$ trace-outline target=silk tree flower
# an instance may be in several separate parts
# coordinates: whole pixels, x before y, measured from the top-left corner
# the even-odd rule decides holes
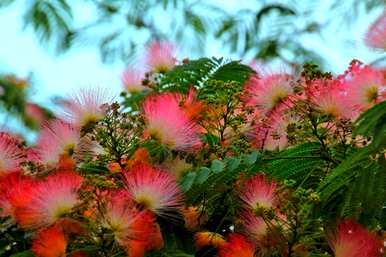
[[[260,112],[266,113],[272,110],[278,106],[286,101],[288,97],[294,93],[293,84],[293,76],[285,73],[280,74],[265,75],[261,78],[257,76],[252,76],[246,83],[244,87],[244,94],[243,99],[246,105],[252,107],[257,107]]]
[[[63,119],[77,128],[87,127],[97,122],[102,119],[105,115],[106,110],[104,106],[111,101],[110,95],[107,90],[100,88],[88,88],[82,90],[66,99],[62,100],[61,104],[64,110]]]
[[[346,94],[342,85],[339,80],[329,79],[319,79],[314,81],[306,88],[305,92],[310,102],[315,108],[317,110],[322,113],[338,119],[350,119],[354,116],[354,111],[348,103]]]
[[[79,130],[75,128],[70,124],[63,121],[57,119],[45,125],[40,133],[37,143],[36,149],[39,155],[41,160],[44,164],[51,165],[57,164],[61,156],[72,157],[78,144],[80,143],[80,134]]]
[[[66,255],[67,241],[63,232],[60,228],[54,226],[40,230],[32,241],[32,250],[37,257],[65,257]]]
[[[1,177],[0,178],[0,217],[5,217],[9,216],[14,218],[15,206],[18,206],[27,202],[30,200],[31,195],[29,192],[33,189],[34,184],[31,178],[23,175],[20,171],[13,171],[15,172],[10,172]]]
[[[125,179],[125,187],[131,198],[141,206],[161,216],[169,217],[173,217],[172,213],[182,207],[184,196],[173,175],[152,166],[143,164],[144,165],[137,165],[130,170],[124,173]]]
[[[157,95],[152,95],[146,98],[143,104],[143,108],[144,116],[146,120],[148,133],[163,144],[172,149],[180,151],[196,151],[201,145],[201,141],[198,135],[200,129],[196,122],[191,118],[190,114],[185,111],[181,104],[184,100],[184,96],[178,93],[164,93]]]
[[[163,73],[168,71],[172,69],[174,66],[176,62],[175,53],[174,54],[175,49],[172,43],[168,42],[154,41],[156,42],[151,43],[147,49],[146,50],[145,57],[145,61],[148,66],[154,71],[159,73]]]
[[[50,175],[43,180],[39,180],[33,188],[26,193],[30,194],[30,200],[16,206],[15,215],[16,220],[23,229],[35,229],[52,225],[66,214],[70,212],[73,207],[79,202],[77,191],[80,188],[83,178],[79,175],[73,172],[67,171],[63,171]]]
[[[361,225],[354,222],[350,220],[344,220],[339,223],[336,233],[329,238],[330,245],[334,252],[334,257],[382,257],[381,249],[382,245],[380,241],[372,234],[365,228]]]
[[[255,245],[251,242],[246,239],[246,237],[240,234],[235,233],[231,233],[228,237],[227,242],[223,245],[219,247],[218,252],[218,256],[221,257],[254,257],[255,255]]]
[[[241,220],[245,231],[246,236],[247,235],[253,240],[257,242],[261,241],[267,234],[268,230],[268,226],[262,217],[258,216],[253,213],[249,211],[245,211],[241,216]]]
[[[386,81],[383,73],[379,70],[367,65],[364,65],[358,61],[353,61],[351,65],[345,75],[340,77],[344,79],[343,80],[344,89],[346,93],[348,104],[352,106],[351,108],[360,112],[362,112],[370,108],[375,104],[380,102],[386,100],[385,94],[386,90]]]
[[[22,148],[18,139],[10,134],[6,132],[0,132],[0,176],[3,174],[7,173],[7,172],[19,169],[19,165],[24,161],[24,152]]]
[[[200,249],[207,246],[212,246],[216,248],[223,246],[225,243],[226,245],[226,241],[223,236],[219,234],[214,232],[203,231],[201,232],[196,232],[194,236],[195,242],[195,246],[199,249]]]
[[[103,226],[112,230],[116,241],[122,246],[126,246],[130,240],[137,240],[146,242],[152,233],[155,220],[154,215],[146,211],[138,211],[134,203],[125,190],[121,190],[114,193],[110,198],[106,206],[106,213],[102,214],[103,220]]]
[[[130,93],[137,93],[141,92],[145,90],[149,90],[149,88],[143,85],[144,73],[132,67],[128,67],[123,73],[121,79],[124,86],[126,90]]]
[[[253,118],[251,117],[253,121],[247,133],[252,140],[253,146],[259,149],[264,149],[272,151],[277,150],[281,150],[285,149],[288,143],[287,132],[287,127],[290,122],[295,119],[285,112],[282,107],[277,108],[265,116]],[[257,120],[257,122],[254,121]]]
[[[250,178],[246,181],[243,188],[240,193],[240,199],[242,200],[244,208],[252,211],[259,212],[263,209],[269,209],[275,207],[277,199],[276,198],[276,190],[278,186],[275,180],[269,181],[264,174],[257,174]]]
[[[365,36],[365,44],[370,47],[373,48],[377,48],[386,51],[386,11],[384,11],[381,15],[370,27],[368,31]]]

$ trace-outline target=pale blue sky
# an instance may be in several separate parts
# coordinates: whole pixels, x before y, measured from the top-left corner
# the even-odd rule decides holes
[[[11,72],[23,77],[32,72],[34,76],[34,85],[31,99],[35,102],[43,104],[50,104],[50,98],[55,95],[64,95],[80,87],[91,85],[98,85],[109,88],[114,92],[118,93],[121,89],[120,74],[124,67],[123,63],[118,61],[113,64],[103,64],[100,59],[99,50],[94,46],[83,47],[79,46],[66,53],[56,57],[52,51],[47,51],[47,47],[41,45],[31,29],[23,30],[22,23],[25,1],[17,1],[17,3],[0,10],[0,58],[0,72]],[[327,30],[323,31],[321,37],[315,36],[308,36],[301,38],[303,45],[315,49],[328,60],[330,70],[336,73],[343,71],[354,57],[368,63],[379,57],[380,53],[374,52],[363,45],[363,36],[370,23],[374,21],[383,10],[380,8],[369,13],[362,12],[350,26],[342,25],[341,17],[329,17],[328,12],[329,1],[320,1],[309,15],[314,18],[321,22],[328,21],[332,23]],[[75,10],[75,17],[80,17],[77,22],[85,22],[93,15],[93,11],[77,1],[73,1]],[[213,0],[230,10],[237,10],[237,8],[247,7],[254,1],[242,0],[229,0],[225,1]],[[207,45],[207,53],[212,56],[238,57],[228,52],[224,52],[215,41],[209,41]],[[302,4],[310,3],[310,1],[296,1]]]

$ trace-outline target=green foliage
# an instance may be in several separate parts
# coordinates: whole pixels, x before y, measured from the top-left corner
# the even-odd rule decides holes
[[[204,82],[211,80],[217,80],[227,82],[232,80],[241,84],[245,82],[254,71],[248,66],[242,64],[238,61],[227,61],[222,58],[217,58],[213,57],[211,58],[201,58],[197,60],[189,60],[186,64],[178,65],[171,71],[167,72],[161,79],[160,85],[162,89],[166,88],[169,90],[176,90],[186,92],[192,86],[202,87]]]
[[[317,51],[306,48],[300,39],[302,35],[319,33],[325,27],[317,20],[309,19],[309,12],[316,8],[309,4],[295,6],[289,3],[256,2],[254,8],[243,9],[239,8],[230,12],[221,6],[206,1],[170,0],[157,1],[153,0],[144,1],[140,0],[131,1],[121,0],[110,1],[106,0],[90,1],[84,0],[79,3],[88,8],[97,11],[95,17],[86,24],[76,24],[77,18],[70,1],[66,0],[33,0],[28,2],[28,7],[24,14],[25,27],[30,25],[43,42],[55,43],[58,52],[68,50],[78,42],[92,41],[97,42],[103,61],[108,62],[119,58],[125,61],[135,56],[143,44],[143,40],[130,36],[138,32],[145,36],[145,40],[149,42],[155,39],[166,39],[173,41],[180,42],[184,49],[190,49],[198,53],[203,53],[206,40],[215,38],[221,43],[223,47],[243,57],[250,56],[268,61],[277,58],[289,64],[297,64],[311,60],[323,64],[322,60]],[[382,0],[373,0],[365,4],[365,9],[369,11],[382,5]],[[332,8],[341,16],[349,8],[341,9],[337,3]],[[17,0],[1,0],[0,7],[5,7]],[[350,4],[355,7],[362,6],[354,1]],[[98,29],[105,26],[109,26],[109,31]],[[159,16],[166,21],[159,22]],[[164,30],[167,23],[168,31]],[[293,34],[300,35],[294,38]]]
[[[267,172],[280,180],[292,179],[296,179],[296,181],[303,184],[305,179],[309,178],[312,174],[314,170],[321,170],[326,164],[326,162],[321,155],[321,145],[318,143],[307,143],[298,145],[280,152],[271,159],[274,159],[267,164]]]
[[[355,137],[357,135],[362,135],[368,137],[372,139],[371,143],[371,147],[378,149],[384,148],[386,144],[386,101],[384,101],[372,107],[372,108],[365,112],[357,119],[356,124],[357,126],[353,133]]]

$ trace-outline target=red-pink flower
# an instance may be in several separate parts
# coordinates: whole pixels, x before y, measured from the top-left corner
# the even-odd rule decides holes
[[[176,211],[183,206],[183,194],[176,181],[173,175],[154,167],[147,165],[138,165],[125,173],[125,181],[126,189],[132,199],[145,208],[161,216],[171,216]]]
[[[346,94],[342,85],[339,80],[327,79],[319,79],[313,81],[306,89],[306,94],[314,108],[320,112],[324,114],[329,115],[336,118],[351,119],[354,115],[353,111],[351,107],[348,103]]]
[[[150,66],[152,70],[156,71],[157,72],[166,72],[172,69],[174,66],[176,62],[174,50],[174,46],[170,42],[166,42],[156,41],[152,43],[151,43],[149,47],[147,48],[146,57],[146,64]]]
[[[29,177],[25,176],[19,171],[10,172],[1,177],[0,178],[0,217],[10,216],[14,218],[14,212],[16,207],[29,201],[31,194],[29,193],[32,189],[34,185],[33,181]]]
[[[0,132],[0,175],[3,173],[18,169],[19,168],[19,164],[24,161],[24,153],[19,143],[19,140],[8,133],[4,132]]]
[[[377,48],[382,49],[386,51],[386,11],[384,11],[381,15],[370,27],[367,33],[366,32],[365,41],[366,45],[373,48]]]
[[[255,245],[251,242],[246,239],[243,235],[235,233],[233,233],[228,236],[227,242],[219,247],[218,252],[219,257],[254,257],[255,255]]]
[[[143,104],[143,110],[146,120],[148,133],[165,145],[172,149],[183,151],[194,151],[201,145],[201,141],[198,135],[199,131],[199,126],[192,119],[189,113],[185,110],[181,104],[184,100],[183,94],[175,93],[163,93],[158,95],[153,95],[146,98]]]
[[[272,110],[276,107],[284,102],[290,96],[294,93],[293,86],[293,78],[291,75],[283,73],[285,74],[279,74],[267,75],[262,77],[252,76],[249,80],[244,87],[245,95],[244,93],[243,99],[248,106],[257,107],[259,111],[265,113]]]
[[[15,212],[16,219],[22,228],[27,229],[33,229],[48,226],[54,223],[66,214],[70,212],[73,207],[78,203],[78,196],[77,191],[80,187],[83,178],[79,175],[73,172],[65,171],[67,172],[59,172],[51,175],[44,179],[37,182],[33,189],[28,192],[30,200],[17,206]]]
[[[279,108],[274,110],[261,117],[255,116],[255,118],[250,117],[254,123],[251,126],[251,128],[248,134],[252,138],[252,142],[255,147],[260,149],[264,149],[272,151],[275,150],[282,150],[286,147],[288,142],[287,135],[287,126],[291,119],[284,111],[279,110],[283,108]]]
[[[108,91],[100,88],[87,88],[89,89],[84,89],[77,93],[73,95],[68,99],[63,100],[62,104],[64,111],[63,119],[68,122],[72,124],[76,127],[83,127],[97,122],[103,118],[105,114],[105,110],[104,105],[110,102]]]
[[[79,130],[75,128],[71,125],[63,121],[59,120],[55,120],[44,126],[39,136],[36,149],[40,156],[41,161],[46,164],[51,165],[56,164],[59,160],[60,156],[71,157],[80,141],[80,135]]]
[[[38,257],[65,257],[66,255],[67,241],[63,232],[60,228],[56,227],[52,227],[43,229],[38,232],[36,236],[32,241],[32,250],[36,255]]]
[[[330,245],[334,252],[335,257],[382,257],[381,250],[382,245],[379,240],[365,228],[361,225],[354,222],[350,220],[343,220],[338,226],[336,233],[330,237]]]
[[[267,233],[268,229],[268,226],[262,217],[258,216],[250,211],[245,211],[241,216],[241,220],[243,224],[245,231],[246,235],[247,235],[252,239],[256,241],[260,241]]]
[[[106,205],[106,212],[102,215],[103,219],[102,224],[113,231],[116,241],[121,245],[126,245],[131,240],[137,240],[146,241],[152,233],[155,220],[153,215],[145,211],[138,211],[135,204],[126,191],[120,189],[120,191],[113,193]]]
[[[386,81],[382,72],[368,65],[364,65],[358,61],[354,61],[344,75],[339,78],[343,80],[343,85],[346,95],[347,100],[352,109],[358,111],[364,111],[368,109],[375,104],[385,100],[386,85]]]
[[[124,86],[127,91],[131,93],[136,93],[144,91],[149,89],[148,87],[144,86],[142,82],[144,78],[144,73],[132,67],[128,67],[123,73],[121,79]]]
[[[240,193],[240,197],[243,202],[245,208],[250,210],[254,210],[256,211],[262,208],[271,208],[275,206],[276,202],[276,195],[277,183],[273,180],[269,182],[265,175],[261,174],[257,174],[250,178],[246,181],[243,189]]]

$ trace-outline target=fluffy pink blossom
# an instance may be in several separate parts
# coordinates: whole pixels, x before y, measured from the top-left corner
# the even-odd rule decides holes
[[[66,214],[70,212],[73,207],[78,203],[78,197],[77,190],[80,188],[83,178],[79,175],[73,172],[65,171],[67,172],[60,172],[53,174],[42,180],[38,181],[34,187],[28,192],[30,200],[16,206],[15,215],[17,221],[23,229],[34,229],[51,225],[61,218]]]
[[[105,104],[108,104],[111,100],[107,91],[100,88],[87,88],[89,89],[84,89],[69,98],[62,101],[62,104],[64,111],[63,119],[68,122],[72,124],[76,127],[81,128],[99,121],[104,117],[105,113]]]
[[[143,110],[146,120],[148,133],[165,145],[172,149],[183,151],[193,151],[200,147],[201,141],[198,135],[199,131],[199,126],[193,121],[189,112],[185,110],[182,104],[183,99],[183,95],[176,93],[163,93],[158,95],[153,95],[146,98],[143,104]]]
[[[334,257],[382,257],[381,250],[382,245],[368,230],[361,225],[354,222],[350,220],[343,220],[338,226],[336,233],[330,237],[330,245],[334,252]]]
[[[0,132],[0,175],[6,172],[19,169],[19,164],[24,161],[24,153],[23,149],[20,145],[20,143],[18,139],[10,134],[5,132]]]
[[[144,74],[140,71],[135,69],[132,67],[128,67],[123,73],[121,79],[124,86],[127,91],[131,93],[137,93],[149,89],[149,88],[144,86],[142,82],[144,78]]]
[[[274,181],[269,181],[264,174],[257,174],[246,181],[243,189],[240,193],[240,197],[243,202],[245,208],[249,210],[258,210],[261,208],[271,208],[275,206],[276,199],[276,195],[277,183]]]
[[[112,230],[114,234],[116,240],[119,244],[124,245],[130,240],[147,240],[152,231],[153,226],[155,221],[154,216],[149,213],[145,211],[138,211],[134,203],[126,191],[120,189],[120,191],[113,193],[107,203],[106,208],[106,213],[103,214],[103,226],[108,228]]]
[[[365,41],[366,45],[372,48],[377,48],[382,49],[386,51],[386,11],[384,11],[381,15],[370,27],[368,31],[365,36]]]
[[[125,186],[131,198],[135,200],[139,204],[149,210],[161,216],[170,216],[173,212],[182,207],[184,196],[173,175],[169,173],[148,165],[137,165],[125,173]]]
[[[146,57],[146,64],[151,67],[151,69],[155,71],[156,72],[160,72],[160,73],[169,71],[173,68],[176,62],[174,50],[174,45],[169,42],[165,42],[157,41],[152,43],[151,43],[149,47],[147,48]]]
[[[291,75],[283,73],[284,74],[278,74],[266,75],[262,77],[252,76],[249,80],[244,87],[245,95],[244,93],[243,99],[247,106],[257,107],[261,112],[265,113],[272,110],[276,107],[281,104],[290,96],[294,93],[292,82],[293,78]]]
[[[292,118],[285,114],[283,110],[279,110],[282,108],[278,108],[273,111],[266,114],[261,117],[253,117],[253,123],[249,132],[248,133],[251,138],[252,138],[252,142],[256,148],[260,149],[264,149],[272,151],[275,150],[282,150],[286,147],[288,143],[287,132],[287,126],[290,122]]]
[[[312,105],[320,112],[324,114],[337,118],[350,119],[354,116],[354,112],[351,107],[348,103],[346,95],[341,84],[339,80],[327,79],[319,79],[312,82],[306,89],[306,94]]]
[[[36,149],[40,156],[41,161],[45,164],[49,165],[53,165],[57,163],[61,156],[71,157],[74,153],[76,148],[80,141],[80,135],[79,130],[75,128],[71,125],[63,121],[59,120],[54,120],[43,127],[38,139]]]
[[[367,110],[375,104],[385,100],[386,85],[386,81],[384,76],[382,72],[372,67],[361,63],[357,61],[353,61],[351,65],[344,75],[339,77],[342,81],[348,103],[351,106],[352,110],[360,111],[361,112]]]
[[[17,206],[24,202],[29,201],[30,197],[29,191],[33,188],[34,184],[30,177],[24,176],[19,170],[14,172],[10,172],[1,177],[0,178],[0,217],[4,217],[9,216],[14,217],[15,206]]]
[[[268,230],[268,226],[262,217],[260,217],[249,211],[246,211],[246,212],[242,214],[241,218],[245,231],[245,232],[249,237],[255,241],[260,241],[266,235]]]

